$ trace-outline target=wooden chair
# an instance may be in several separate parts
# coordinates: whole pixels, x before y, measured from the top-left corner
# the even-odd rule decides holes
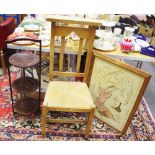
[[[68,17],[61,19],[63,18],[55,16],[47,20],[52,23],[51,40],[50,62],[49,77],[50,81],[46,92],[45,97],[43,104],[42,115],[42,135],[45,136],[46,134],[46,124],[50,122],[55,123],[86,123],[85,138],[88,138],[90,131],[93,118],[95,110],[95,105],[92,98],[86,83],[88,78],[88,73],[90,65],[90,61],[92,53],[93,44],[96,28],[101,24],[95,20],[77,19],[73,19]],[[65,47],[64,45],[65,39],[71,32],[75,32],[80,39],[79,44],[79,48],[77,52],[76,72],[63,72],[63,60]],[[66,119],[47,119],[47,115],[49,111],[73,112],[84,112],[89,114],[87,120],[72,119],[74,120]],[[61,36],[60,58],[59,59],[59,71],[54,71],[53,64],[54,66],[54,42],[55,36]],[[85,68],[84,73],[80,73],[80,69],[81,57],[83,47],[84,39],[86,39],[88,47]],[[60,76],[60,77],[64,76],[83,77],[83,82],[53,81],[53,76]],[[72,24],[72,26],[58,26],[57,23],[62,23],[66,25],[68,24]],[[81,27],[73,27],[73,24],[81,24]],[[87,28],[84,28],[83,25],[87,25]]]
[[[1,62],[2,66],[3,74],[6,74],[7,70],[6,72],[7,69],[6,68],[3,52],[5,47],[5,40],[7,40],[7,37],[14,32],[15,27],[14,20],[12,17],[10,17],[6,19],[7,20],[1,23],[0,24],[0,54]]]

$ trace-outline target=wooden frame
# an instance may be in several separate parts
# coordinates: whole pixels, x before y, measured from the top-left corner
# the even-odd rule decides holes
[[[96,111],[95,112],[95,116],[112,127],[121,132],[121,134],[124,134],[129,126],[141,100],[150,79],[151,75],[141,70],[129,65],[122,62],[106,56],[96,52],[93,52],[92,62],[91,65],[91,69],[89,73],[89,88],[93,98],[97,107]],[[115,72],[112,71],[117,71]],[[107,76],[110,75],[109,77]]]

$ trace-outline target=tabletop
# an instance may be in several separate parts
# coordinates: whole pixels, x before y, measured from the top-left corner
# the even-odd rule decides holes
[[[148,56],[138,53],[140,52],[135,52],[123,53],[120,48],[119,45],[116,50],[110,51],[103,51],[96,49],[92,49],[96,52],[100,52],[99,53],[103,54],[117,58],[125,59],[130,60],[144,61],[151,62],[155,62],[155,58],[153,57]]]

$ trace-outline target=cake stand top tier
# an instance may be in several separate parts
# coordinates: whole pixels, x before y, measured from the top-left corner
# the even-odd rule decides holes
[[[38,62],[39,64],[39,57],[36,55],[32,53],[15,53],[17,54],[12,54],[14,55],[10,56],[9,60],[10,64],[14,65],[15,66],[23,68],[30,67],[31,67],[37,64]]]

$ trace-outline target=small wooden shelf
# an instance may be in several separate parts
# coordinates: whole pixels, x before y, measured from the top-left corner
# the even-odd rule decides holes
[[[18,93],[27,93],[35,91],[39,86],[39,84],[38,80],[35,79],[31,77],[23,77],[19,78],[14,81],[13,80],[12,86],[14,90]]]

